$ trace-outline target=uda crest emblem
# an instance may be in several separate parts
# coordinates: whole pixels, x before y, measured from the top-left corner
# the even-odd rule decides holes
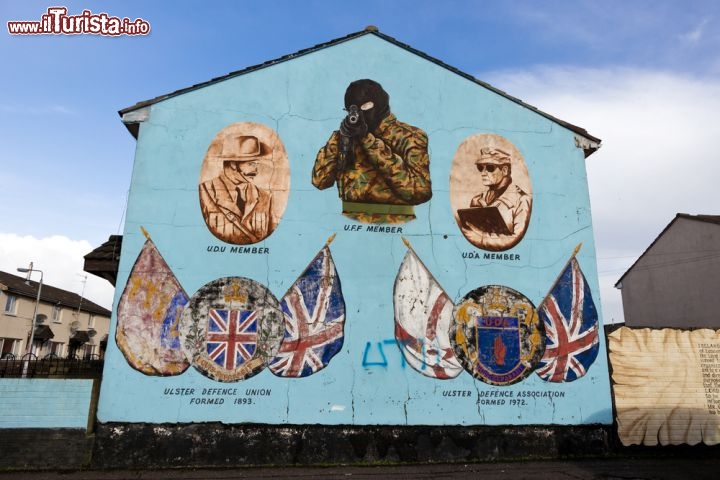
[[[454,319],[450,334],[450,339],[456,354],[466,371],[483,382],[493,385],[511,385],[524,379],[535,369],[543,354],[545,347],[545,338],[543,325],[532,302],[521,293],[506,286],[492,285],[477,288],[467,294],[455,308]]]

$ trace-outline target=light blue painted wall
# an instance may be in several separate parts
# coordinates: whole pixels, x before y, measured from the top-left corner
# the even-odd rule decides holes
[[[144,241],[139,226],[145,227],[189,295],[216,278],[233,275],[249,277],[267,286],[280,299],[332,233],[338,234],[331,248],[341,280],[347,309],[344,347],[326,369],[308,378],[291,380],[274,377],[268,370],[236,384],[217,384],[191,368],[179,377],[148,377],[130,368],[113,341],[109,342],[99,412],[99,421],[152,422],[195,422],[206,421],[304,424],[572,424],[611,423],[611,403],[604,337],[598,357],[586,376],[570,384],[547,384],[534,375],[510,387],[491,387],[464,373],[450,381],[427,379],[403,363],[394,341],[392,286],[406,249],[399,235],[344,231],[352,222],[341,216],[336,188],[318,191],[309,183],[315,155],[344,116],[342,100],[347,84],[361,78],[375,79],[389,92],[392,110],[401,121],[423,128],[429,136],[433,199],[415,208],[418,219],[403,226],[403,234],[455,302],[480,285],[502,284],[521,291],[538,306],[577,244],[584,243],[578,256],[599,310],[600,302],[586,172],[582,150],[575,147],[573,134],[559,125],[452,72],[371,34],[327,48],[152,105],[150,119],[141,125],[132,180],[116,294],[116,303]],[[200,212],[197,194],[199,169],[210,141],[226,125],[240,121],[260,122],[276,130],[286,147],[291,170],[291,190],[285,214],[276,232],[258,245],[270,249],[269,256],[208,253],[207,246],[224,245],[207,230]],[[524,240],[507,253],[519,254],[520,262],[462,259],[463,251],[481,252],[464,239],[453,219],[449,196],[450,166],[457,147],[469,134],[494,133],[509,139],[523,154],[533,183],[533,215]],[[165,389],[191,388],[196,390],[236,386],[241,397],[248,389],[267,388],[272,394],[254,398],[253,405],[233,405],[231,395],[223,405],[190,406],[188,396],[165,395]],[[527,391],[556,396],[526,397],[523,404],[487,407],[477,403],[479,395],[498,390],[515,392]],[[444,394],[454,390],[472,392],[470,397],[450,397]]]
[[[0,428],[87,428],[90,408],[93,380],[73,379],[0,379]]]

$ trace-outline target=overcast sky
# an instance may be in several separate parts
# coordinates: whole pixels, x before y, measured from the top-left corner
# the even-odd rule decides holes
[[[511,94],[602,139],[602,148],[587,160],[604,317],[606,322],[623,320],[619,292],[612,286],[678,212],[693,214],[720,214],[720,197],[715,188],[720,171],[713,146],[720,133],[720,1],[691,1],[396,1],[372,0],[361,2],[272,0],[258,1],[93,1],[45,2],[21,0],[0,2],[0,59],[0,270],[11,272],[33,260],[47,283],[81,294],[86,278],[85,297],[110,309],[113,290],[107,282],[82,272],[83,255],[122,230],[135,144],[116,111],[142,101],[376,25],[380,31]],[[39,35],[29,36],[9,35],[6,21],[39,20],[49,7],[60,4],[68,8],[69,14],[80,14],[83,10],[150,22],[152,32],[148,36],[123,37]]]

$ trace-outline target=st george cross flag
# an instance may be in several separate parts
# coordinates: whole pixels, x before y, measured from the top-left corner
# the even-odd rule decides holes
[[[221,367],[227,370],[234,370],[252,358],[256,350],[258,327],[258,312],[245,310],[210,309],[208,317],[208,327],[205,338],[205,345],[208,356]]]
[[[284,315],[285,334],[278,353],[269,364],[269,368],[277,377],[307,377],[326,367],[334,356],[339,352],[343,344],[344,337],[345,306],[340,281],[329,248],[325,245],[281,300],[280,305]]]
[[[117,307],[117,326],[115,334],[116,343],[131,367],[147,375],[164,376],[182,374],[190,365],[181,348],[178,327],[180,316],[189,298],[151,239],[147,235],[147,239],[133,266]]]
[[[571,382],[585,375],[597,356],[599,350],[598,315],[586,280],[574,255],[538,310],[546,331],[546,347],[545,352],[535,372],[544,380],[551,382]]]
[[[463,369],[455,354],[449,339],[449,333],[454,305],[452,301],[410,247],[397,273],[394,288],[395,335],[398,345],[407,363],[414,369],[425,376],[441,379],[450,379],[456,377]]]

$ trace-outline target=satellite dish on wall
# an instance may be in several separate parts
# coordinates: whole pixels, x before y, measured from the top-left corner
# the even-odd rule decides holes
[[[90,328],[87,333],[90,338],[94,337],[97,333],[96,329]]]
[[[43,314],[37,314],[36,317],[35,322],[36,320],[36,324],[44,324],[47,320],[47,315]]]
[[[69,325],[70,329],[71,335],[76,333],[80,326],[80,322],[78,321],[74,321]]]

